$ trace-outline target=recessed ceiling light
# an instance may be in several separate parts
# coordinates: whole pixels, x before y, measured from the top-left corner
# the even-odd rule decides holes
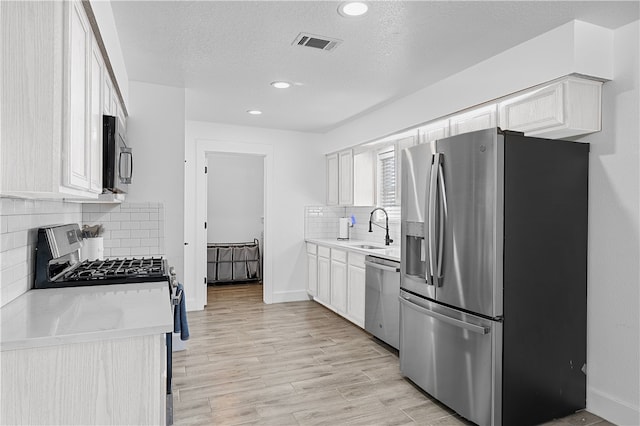
[[[274,88],[283,89],[288,88],[292,85],[290,83],[283,81],[275,81],[271,83],[271,86],[276,87]]]
[[[248,113],[252,115],[258,115],[262,114],[262,111],[258,110],[247,110],[247,114]]]
[[[365,2],[354,1],[352,2],[346,2],[341,4],[338,9],[339,14],[346,17],[356,17],[364,15],[368,10],[368,6]]]

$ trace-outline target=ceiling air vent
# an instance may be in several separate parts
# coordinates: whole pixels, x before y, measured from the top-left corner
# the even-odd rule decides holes
[[[321,36],[311,34],[307,33],[300,33],[295,39],[292,44],[299,46],[305,46],[327,51],[331,51],[337,47],[342,41],[342,40]]]

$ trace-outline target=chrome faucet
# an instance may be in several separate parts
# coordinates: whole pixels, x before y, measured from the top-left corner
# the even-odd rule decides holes
[[[388,215],[385,209],[380,207],[378,207],[373,210],[372,210],[370,214],[369,225],[369,231],[367,232],[373,232],[372,228],[372,224],[377,226],[386,230],[385,241],[385,245],[391,245],[389,244],[394,242],[390,238],[389,234]],[[373,214],[378,210],[382,210],[380,211],[384,212],[386,218],[385,223],[385,227],[380,226],[376,223],[372,222],[372,220]]]

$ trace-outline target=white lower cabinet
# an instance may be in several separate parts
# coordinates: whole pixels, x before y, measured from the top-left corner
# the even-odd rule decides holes
[[[347,309],[347,270],[346,259],[347,253],[344,251],[336,249],[331,249],[331,305],[339,314],[345,314]]]
[[[364,255],[353,253],[349,253],[349,260],[347,268],[347,317],[353,322],[364,329],[365,297],[365,274]]]
[[[0,424],[149,424],[157,425],[166,424],[166,350],[164,334],[117,338],[106,340],[2,351],[1,375]]]
[[[331,265],[330,256],[330,249],[326,247],[318,246],[317,265],[317,299],[328,306],[330,303],[331,291],[331,274],[330,269]]]
[[[308,274],[307,285],[307,291],[309,295],[313,296],[317,296],[318,290],[318,268],[317,247],[315,244],[307,243],[307,270]]]
[[[365,267],[364,263],[365,255],[354,252],[311,243],[307,243],[307,267],[308,273],[307,292],[316,301],[342,316],[358,326],[364,329],[365,295]]]

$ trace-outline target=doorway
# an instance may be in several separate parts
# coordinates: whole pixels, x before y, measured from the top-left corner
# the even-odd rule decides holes
[[[264,253],[264,156],[249,154],[225,153],[208,153],[206,157],[207,177],[207,281],[209,285],[235,285],[243,283],[261,283],[262,275],[262,253]]]
[[[263,162],[263,210],[264,214],[263,233],[262,273],[263,295],[263,302],[269,304],[273,301],[272,264],[273,252],[270,248],[272,231],[271,215],[272,207],[272,195],[270,191],[273,171],[273,146],[264,144],[229,142],[204,139],[197,139],[195,153],[196,161],[195,170],[201,171],[196,173],[195,190],[195,222],[192,226],[202,230],[195,233],[196,240],[191,255],[194,260],[194,279],[202,281],[203,275],[206,282],[207,263],[207,229],[195,225],[207,222],[208,209],[207,178],[208,173],[204,173],[208,155],[218,154],[249,155],[260,157]],[[207,285],[197,285],[196,290],[196,303],[203,308],[207,303]],[[228,184],[233,186],[229,179]]]

